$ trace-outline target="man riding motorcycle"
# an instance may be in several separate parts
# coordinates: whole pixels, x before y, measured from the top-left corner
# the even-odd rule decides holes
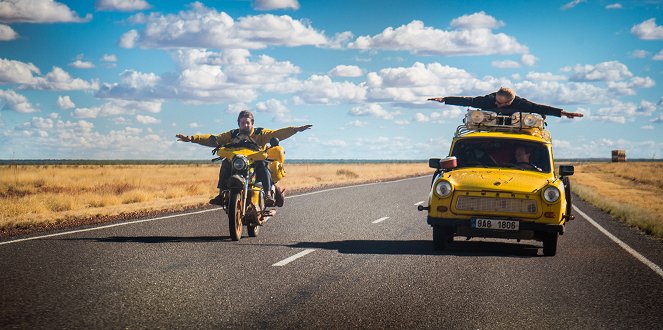
[[[182,134],[177,134],[178,141],[189,142],[195,143],[211,147],[217,147],[230,144],[252,148],[257,150],[263,148],[273,137],[281,140],[285,139],[297,133],[309,129],[313,125],[307,125],[296,127],[288,127],[279,129],[274,131],[264,128],[254,128],[254,116],[249,110],[244,110],[239,113],[237,120],[239,128],[216,135],[208,134],[199,134],[190,136],[186,136]],[[261,182],[267,200],[271,203],[275,203],[275,196],[270,193],[271,189],[271,174],[267,166],[262,162],[255,167],[256,179]],[[219,194],[208,203],[223,206],[222,191],[226,189],[227,181],[231,174],[231,165],[227,159],[222,164],[219,175],[219,180],[217,186],[220,190]]]

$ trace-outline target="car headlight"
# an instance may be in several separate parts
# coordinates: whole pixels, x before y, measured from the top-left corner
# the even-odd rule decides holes
[[[246,158],[241,156],[238,156],[234,157],[232,162],[234,170],[239,171],[245,170],[248,166],[248,162]]]
[[[551,203],[558,201],[561,195],[559,189],[553,186],[551,186],[546,188],[543,192],[543,197],[546,202]]]
[[[474,111],[470,112],[470,121],[475,124],[479,124],[483,122],[485,117],[483,113],[482,112],[477,110],[478,111]]]
[[[435,186],[435,193],[440,197],[447,197],[451,195],[453,189],[451,184],[447,181],[443,180],[438,182]]]

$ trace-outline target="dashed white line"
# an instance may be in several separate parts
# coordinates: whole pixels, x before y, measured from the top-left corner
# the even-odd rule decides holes
[[[389,217],[382,217],[382,218],[372,221],[373,224],[375,224],[383,221],[389,219]]]
[[[300,252],[292,256],[278,262],[272,265],[273,266],[279,267],[280,266],[284,266],[295,260],[300,258],[316,250],[314,249],[307,249],[305,250]]]
[[[573,209],[605,235],[641,262],[650,268],[660,276],[663,277],[663,269],[649,260],[612,234],[600,225],[594,220],[573,204]]]

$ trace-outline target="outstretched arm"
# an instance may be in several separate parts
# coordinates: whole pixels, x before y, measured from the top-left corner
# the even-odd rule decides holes
[[[561,112],[561,116],[565,116],[565,117],[573,119],[575,117],[581,117],[585,116],[581,113],[567,112],[563,110]]]
[[[442,103],[446,102],[445,101],[444,97],[438,97],[436,98],[430,98],[426,100],[430,101],[434,101]]]
[[[297,132],[301,132],[311,128],[314,125],[309,124],[308,125],[298,126],[300,127],[295,127],[295,131]]]
[[[193,141],[192,140],[192,136],[188,136],[181,134],[176,134],[176,136],[178,139],[178,141],[189,142]]]

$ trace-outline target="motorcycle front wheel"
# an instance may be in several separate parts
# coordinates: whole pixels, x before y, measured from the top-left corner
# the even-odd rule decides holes
[[[241,238],[243,222],[242,224],[242,213],[241,192],[231,192],[229,201],[228,210],[228,214],[229,228],[230,236],[233,241],[237,241]]]

